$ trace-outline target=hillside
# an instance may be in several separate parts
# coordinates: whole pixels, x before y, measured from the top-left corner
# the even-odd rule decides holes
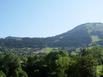
[[[50,43],[48,45],[52,44],[53,45],[59,47],[68,47],[72,48],[77,47],[82,47],[87,45],[93,43],[101,44],[102,46],[103,41],[102,43],[103,35],[103,23],[88,23],[80,25],[69,31],[65,33],[55,36],[56,37],[46,38],[48,39]]]
[[[0,41],[0,46],[2,47],[15,48],[19,48],[28,47],[35,48],[50,47],[62,47],[69,48],[82,47],[86,46],[92,43],[96,43],[100,45],[103,45],[103,23],[86,23],[81,25],[80,25],[71,30],[67,32],[53,37],[43,38],[31,38],[27,37],[27,38],[14,37],[10,37],[10,36],[5,38],[1,38]]]

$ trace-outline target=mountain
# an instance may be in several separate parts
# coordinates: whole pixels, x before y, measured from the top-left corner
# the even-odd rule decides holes
[[[10,36],[3,39],[2,37],[0,40],[0,45],[1,47],[16,48],[21,48],[28,47],[35,48],[50,47],[61,47],[70,48],[83,47],[88,45],[94,43],[101,45],[103,45],[103,23],[84,23],[86,24],[82,24],[67,32],[56,36],[45,38],[33,38],[25,37],[27,38],[14,37],[10,37]]]
[[[48,45],[52,44],[51,47],[53,45],[57,47],[68,47],[72,48],[77,47],[82,47],[90,44],[95,43],[102,45],[103,45],[103,23],[86,23],[81,25],[80,25],[69,31],[65,33],[58,35],[54,37],[46,38],[49,40],[49,44]]]

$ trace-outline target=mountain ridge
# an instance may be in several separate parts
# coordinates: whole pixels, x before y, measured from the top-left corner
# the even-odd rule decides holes
[[[0,46],[3,47],[8,47],[13,48],[18,47],[16,48],[21,47],[28,47],[37,48],[41,47],[39,48],[44,47],[57,47],[72,48],[83,47],[88,45],[92,43],[97,43],[95,44],[103,45],[103,23],[87,23],[79,25],[78,26],[71,30],[66,32],[52,37],[42,38],[32,38],[26,37],[22,38],[18,37],[14,37],[10,36],[5,38],[0,39]]]

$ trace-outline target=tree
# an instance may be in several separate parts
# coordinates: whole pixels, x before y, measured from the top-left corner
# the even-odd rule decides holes
[[[87,56],[83,56],[78,60],[77,67],[78,75],[76,76],[81,77],[96,77],[96,68],[97,62],[95,58],[89,55]]]
[[[64,52],[62,51],[58,51],[60,52],[52,52],[48,54],[46,58],[47,64],[47,66],[49,70],[49,75],[51,75],[53,77],[65,77],[66,73],[65,72],[70,64],[72,63],[70,63],[70,59],[67,52],[66,54],[64,50]]]
[[[15,69],[15,77],[28,77],[27,73],[20,68],[16,68],[18,69]]]
[[[5,55],[3,59],[3,62],[2,67],[3,73],[4,71],[7,76],[8,77],[12,76],[15,77],[14,71],[16,71],[14,70],[20,67],[21,67],[21,62],[20,64],[21,61],[20,60],[16,55],[12,54],[7,54],[9,55]],[[11,73],[11,71],[12,71],[12,72]]]
[[[0,72],[0,77],[6,77],[5,73],[1,71]]]
[[[83,49],[81,53],[81,55],[77,56],[74,62],[68,69],[68,77],[96,77],[96,67],[98,63],[97,59],[91,54],[87,52],[90,52],[86,49]]]
[[[43,57],[39,54],[40,55],[36,55],[28,57],[27,64],[26,62],[25,68],[26,72],[27,72],[29,77],[47,77],[48,76],[47,73],[48,75],[47,70],[46,65],[45,65],[43,61],[42,62]]]

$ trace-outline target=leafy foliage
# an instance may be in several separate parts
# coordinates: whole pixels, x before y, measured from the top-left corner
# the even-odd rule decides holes
[[[52,50],[48,48],[44,49],[43,47],[43,51],[51,50],[50,51],[49,53],[42,52],[38,53],[32,53],[30,52],[27,54],[26,55],[23,51],[22,54],[22,55],[15,52],[15,49],[9,49],[9,50],[4,48],[2,49],[1,47],[2,52],[0,54],[0,77],[99,77],[103,75],[102,73],[103,69],[98,68],[103,65],[103,47],[99,46],[94,46],[92,47],[80,48],[72,50],[66,51],[68,50],[58,48],[54,49],[52,47]],[[101,70],[99,71],[98,71],[99,69]],[[30,53],[31,53],[32,54],[28,54]],[[3,51],[4,49],[4,53]]]

